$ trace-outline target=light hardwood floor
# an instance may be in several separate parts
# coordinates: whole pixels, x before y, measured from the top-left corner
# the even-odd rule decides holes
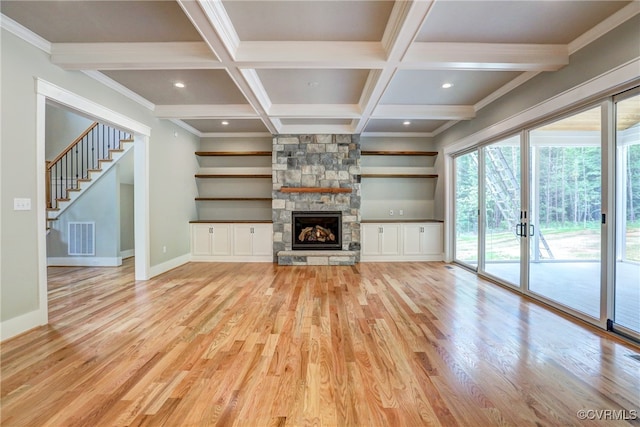
[[[439,263],[373,263],[347,267],[283,267],[267,264],[191,263],[148,281],[133,281],[133,262],[129,259],[122,268],[49,268],[50,324],[1,344],[1,426],[311,426],[525,426],[640,425],[640,361],[629,357],[640,350],[596,330],[575,322],[496,285],[484,282],[464,269]],[[587,411],[588,420],[579,419],[579,410]]]

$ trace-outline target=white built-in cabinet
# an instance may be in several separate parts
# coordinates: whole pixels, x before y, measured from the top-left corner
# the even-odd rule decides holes
[[[266,256],[272,259],[273,244],[272,231],[272,224],[242,224],[238,223],[233,225],[233,229],[234,255],[239,256]]]
[[[272,240],[273,228],[271,223],[212,223],[200,222],[191,224],[191,246],[192,260],[197,261],[246,262],[272,262]]]
[[[361,223],[361,258],[362,262],[385,261],[441,261],[443,257],[443,224],[438,222],[381,223]]]
[[[191,225],[191,251],[193,256],[229,256],[232,254],[231,249],[231,224],[198,223]]]
[[[401,234],[401,228],[400,224],[382,224],[377,223],[373,224],[361,224],[361,246],[362,256],[366,255],[377,256],[395,256],[400,254]]]

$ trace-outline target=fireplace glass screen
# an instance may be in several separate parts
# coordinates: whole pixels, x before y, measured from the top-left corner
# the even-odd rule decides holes
[[[292,240],[292,250],[324,249],[329,250],[341,250],[342,246],[341,241],[342,234],[341,225],[342,212],[306,211],[293,211],[292,216],[293,233]]]

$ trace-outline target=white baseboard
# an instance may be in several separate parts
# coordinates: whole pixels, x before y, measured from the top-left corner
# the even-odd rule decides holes
[[[227,256],[209,256],[195,255],[191,257],[191,261],[196,262],[211,262],[248,263],[266,263],[268,262],[273,263],[273,255],[261,256],[235,256],[231,255]]]
[[[129,258],[134,256],[135,254],[135,249],[127,249],[129,250],[124,250],[120,252],[120,257],[123,259]]]
[[[361,262],[429,262],[444,261],[444,254],[439,254],[437,255],[415,255],[411,256],[407,255],[368,255],[370,256],[361,255]]]
[[[178,257],[157,265],[151,266],[149,278],[151,278],[166,272],[170,270],[180,266],[192,260],[190,254],[185,254],[185,255]]]
[[[47,309],[46,306],[43,310],[39,309],[4,321],[0,323],[0,341],[4,341],[25,332],[48,323],[48,318]]]
[[[113,267],[122,265],[122,257],[47,257],[47,266],[88,266],[86,267],[94,266]]]

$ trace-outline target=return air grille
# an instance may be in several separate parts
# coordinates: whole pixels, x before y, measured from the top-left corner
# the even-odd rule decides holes
[[[70,222],[68,225],[68,255],[79,255],[90,256],[95,255],[95,222]]]

